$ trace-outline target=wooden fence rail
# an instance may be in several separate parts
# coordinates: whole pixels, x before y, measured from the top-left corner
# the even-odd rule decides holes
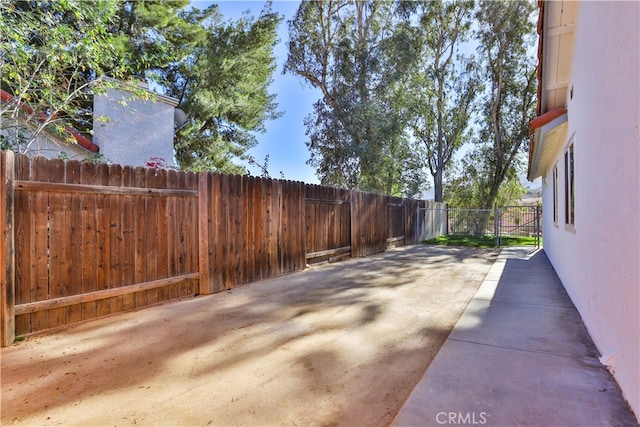
[[[0,151],[0,221],[3,231],[0,247],[2,346],[10,344],[15,337],[179,298],[222,291],[242,284],[302,270],[308,263],[369,255],[397,245],[414,243],[417,239],[418,209],[424,206],[424,201],[393,197],[288,181],[208,173],[195,173],[35,158]]]

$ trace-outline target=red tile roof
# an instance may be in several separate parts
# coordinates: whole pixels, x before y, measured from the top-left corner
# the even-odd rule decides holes
[[[95,153],[99,152],[99,147],[90,140],[82,135],[77,131],[70,127],[65,127],[64,130],[72,136],[80,146],[90,151]],[[0,89],[0,99],[4,102],[10,102],[14,100],[14,96],[4,90]],[[29,114],[34,114],[34,110],[25,103],[19,103],[18,107]],[[37,113],[38,121],[44,122],[48,117],[45,113]]]

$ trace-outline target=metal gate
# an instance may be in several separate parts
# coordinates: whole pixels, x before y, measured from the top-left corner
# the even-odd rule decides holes
[[[418,214],[418,228],[417,232],[420,241],[432,239],[441,235],[477,235],[494,236],[497,246],[501,245],[500,238],[506,236],[527,236],[536,238],[536,246],[540,247],[542,208],[536,204],[532,206],[505,206],[492,209],[466,208],[451,208],[444,206],[439,206],[420,208]]]

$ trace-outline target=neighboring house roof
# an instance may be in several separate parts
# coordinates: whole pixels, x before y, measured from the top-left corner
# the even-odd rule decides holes
[[[64,130],[70,134],[76,141],[78,145],[94,153],[99,153],[99,147],[90,140],[82,135],[77,131],[70,127],[65,127]],[[13,101],[15,97],[9,93],[1,89],[0,90],[0,99],[4,102],[9,102]],[[34,110],[25,103],[20,102],[18,105],[19,108],[29,114],[34,114]],[[44,122],[48,117],[45,113],[35,113],[39,121]]]
[[[550,166],[549,162],[554,158],[562,139],[562,132],[566,130],[567,115],[566,104],[567,94],[570,93],[569,82],[578,2],[572,1],[539,1],[538,40],[538,98],[537,113],[538,117],[531,122],[531,127],[533,134],[530,144],[528,178],[531,181],[543,175],[545,171]]]
[[[153,100],[159,102],[169,105],[175,108],[178,106],[180,100],[166,95],[160,94],[150,90],[148,83],[144,81],[139,81],[135,82],[118,80],[110,77],[102,77],[103,80],[115,86],[112,87],[127,91],[134,92],[141,89],[153,96]]]

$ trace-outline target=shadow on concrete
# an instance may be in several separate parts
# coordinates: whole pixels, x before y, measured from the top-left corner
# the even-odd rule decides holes
[[[289,276],[253,283],[234,290],[120,314],[37,336],[2,351],[2,424],[179,424],[184,425],[225,424],[388,425],[441,346],[497,256],[495,251],[431,247],[415,245],[360,259],[310,269]]]
[[[481,424],[489,426],[633,426],[637,423],[614,379],[598,359],[599,354],[575,308],[543,251],[531,252],[525,248],[510,248],[504,250],[493,266],[434,360],[393,422],[394,426],[453,424]]]

